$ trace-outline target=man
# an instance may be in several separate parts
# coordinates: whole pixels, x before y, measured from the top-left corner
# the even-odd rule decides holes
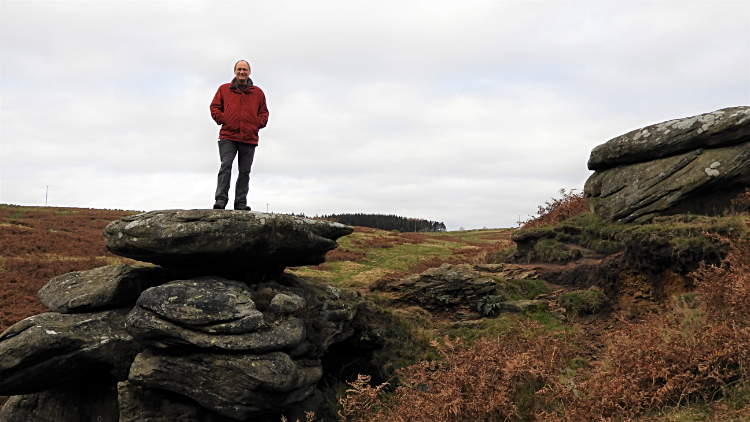
[[[252,209],[247,205],[247,196],[249,188],[249,175],[259,137],[258,130],[266,126],[269,114],[266,104],[265,95],[259,87],[255,86],[250,78],[250,67],[248,61],[240,60],[235,64],[234,71],[235,77],[232,82],[220,86],[210,106],[211,116],[217,124],[222,125],[220,130],[218,143],[221,162],[213,209],[224,209],[228,202],[228,193],[230,184],[232,164],[237,154],[239,173],[235,188],[234,210],[248,210]]]

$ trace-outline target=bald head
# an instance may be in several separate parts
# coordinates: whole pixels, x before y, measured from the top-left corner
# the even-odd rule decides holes
[[[250,67],[249,62],[248,62],[245,60],[240,60],[235,64],[234,69],[235,71],[240,63],[244,63],[249,71]]]
[[[240,85],[247,85],[248,83],[250,72],[250,67],[248,62],[244,60],[239,60],[235,65],[234,69],[235,77],[237,81]]]

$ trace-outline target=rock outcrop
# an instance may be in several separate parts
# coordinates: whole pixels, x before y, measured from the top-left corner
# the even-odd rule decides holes
[[[706,214],[718,214],[729,208],[731,199],[750,185],[750,107],[734,107],[684,119],[672,120],[632,131],[595,148],[590,155],[589,169],[596,171],[587,181],[584,189],[588,206],[595,213],[610,220],[622,222],[647,221],[656,216],[683,213]]]
[[[106,227],[107,247],[121,255],[161,265],[114,265],[55,277],[39,293],[39,300],[53,311],[27,318],[0,334],[0,395],[14,395],[0,413],[0,421],[47,421],[63,414],[66,421],[182,421],[187,422],[264,421],[285,412],[297,415],[322,402],[316,386],[323,374],[321,359],[331,345],[354,334],[351,325],[359,301],[357,293],[317,284],[282,272],[287,265],[321,264],[327,251],[337,247],[335,239],[353,230],[340,224],[280,215],[218,210],[158,211],[125,218]]]
[[[539,280],[538,271],[511,264],[479,264],[474,266],[467,264],[444,264],[439,267],[429,269],[419,274],[413,274],[391,282],[383,286],[383,290],[394,292],[399,300],[416,304],[430,311],[450,310],[475,311],[482,308],[482,304],[489,299],[497,301],[496,310],[508,312],[522,312],[543,306],[546,302],[538,300],[508,300],[506,288],[499,280]]]
[[[431,268],[419,274],[412,274],[385,286],[385,290],[398,291],[401,299],[415,303],[428,310],[435,310],[448,305],[469,304],[475,306],[481,296],[489,294],[495,290],[496,282],[491,278],[483,276],[470,265],[466,264],[458,265],[444,264],[440,267]]]

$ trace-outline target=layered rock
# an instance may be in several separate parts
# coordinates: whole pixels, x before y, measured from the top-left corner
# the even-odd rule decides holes
[[[681,213],[714,214],[720,213],[731,207],[731,199],[750,185],[750,107],[735,107],[683,119],[673,120],[632,131],[595,148],[590,155],[589,168],[596,171],[587,181],[584,189],[588,206],[595,213],[605,218],[619,222],[647,221],[655,216]]]
[[[699,149],[709,149],[730,146],[750,141],[750,107],[733,107],[686,118],[671,120],[631,131],[594,148],[591,153],[588,165],[589,170],[601,171],[623,165],[650,161]]]
[[[319,361],[295,361],[287,354],[280,352],[261,354],[228,354],[194,353],[182,355],[150,350],[138,355],[131,369],[129,380],[132,384],[171,391],[190,398],[216,413],[242,420],[276,410],[281,410],[285,406],[305,399],[315,391],[315,385],[322,375],[322,369]]]
[[[46,390],[59,384],[96,373],[110,374],[116,379],[125,380],[135,355],[142,351],[145,347],[133,341],[131,336],[125,331],[125,319],[128,309],[120,309],[88,314],[70,314],[46,313],[27,318],[7,329],[0,337],[0,395],[14,395],[34,393]]]
[[[150,262],[178,271],[180,277],[188,278],[204,275],[221,276],[236,280],[256,282],[274,279],[288,266],[316,265],[325,262],[325,254],[337,246],[336,239],[354,231],[351,227],[332,222],[302,218],[280,214],[268,214],[256,212],[215,210],[167,210],[150,212],[127,217],[109,224],[104,231],[107,240],[106,247],[115,254],[142,261]]]
[[[96,420],[214,422],[234,420],[266,421],[282,412],[298,415],[319,405],[322,398],[315,387],[323,372],[320,360],[330,345],[352,335],[351,321],[356,313],[358,294],[312,283],[282,272],[285,266],[323,263],[327,251],[337,247],[335,239],[352,231],[350,226],[280,215],[216,210],[187,211],[160,211],[132,216],[110,224],[105,231],[108,248],[124,256],[163,265],[118,265],[62,275],[51,280],[39,293],[39,300],[53,311],[25,319],[0,335],[0,395],[13,395],[0,416],[0,421],[53,420],[60,414],[69,422]],[[87,380],[98,380],[96,394],[87,392]],[[89,394],[92,402],[78,399]]]
[[[252,298],[252,292],[246,284],[217,277],[203,277],[190,280],[176,280],[161,286],[148,289],[138,300],[134,311],[141,310],[157,316],[166,322],[193,330],[210,334],[241,334],[256,331],[264,325],[263,316],[256,308]]]
[[[125,381],[117,384],[117,399],[119,403],[119,422],[171,422],[178,421],[201,422],[234,422],[238,420],[236,419],[220,415],[207,409],[188,397],[162,389],[137,386]]]

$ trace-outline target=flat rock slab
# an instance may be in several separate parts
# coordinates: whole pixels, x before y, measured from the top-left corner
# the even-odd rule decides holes
[[[0,411],[0,422],[50,422],[54,421],[75,422],[119,422],[118,397],[114,384],[111,380],[92,378],[84,380],[67,383],[43,392],[11,397]]]
[[[119,422],[207,422],[236,422],[237,420],[210,411],[189,398],[166,390],[136,386],[125,381],[117,384],[119,408]]]
[[[0,337],[0,395],[21,395],[43,391],[65,382],[87,376],[93,373],[109,373],[117,379],[126,379],[130,364],[136,354],[143,350],[143,346],[135,342],[125,330],[125,319],[128,309],[121,309],[87,314],[72,314],[44,313],[23,320],[7,329]]]
[[[129,382],[139,386],[164,389],[190,398],[214,412],[241,420],[245,420],[303,400],[315,392],[315,385],[322,376],[322,368],[319,361],[310,364],[295,362],[289,355],[279,352],[260,354],[209,354],[203,353],[176,355],[161,351],[148,350],[137,356],[130,370]]]
[[[687,213],[712,215],[720,213],[731,206],[731,200],[750,184],[750,141],[734,146],[704,150],[700,149],[673,156],[636,164],[619,166],[611,169],[596,172],[587,180],[584,190],[588,207],[600,217],[619,222],[634,222],[646,221],[655,216]]]
[[[213,275],[253,282],[267,280],[277,276],[288,266],[316,265],[325,262],[325,253],[337,247],[336,239],[351,233],[354,228],[337,223],[303,218],[280,214],[269,214],[249,211],[207,210],[163,210],[128,216],[109,224],[104,231],[107,249],[118,255],[183,271],[185,275]]]
[[[38,293],[38,297],[41,303],[54,312],[67,313],[78,313],[117,308],[132,307],[142,292],[148,288],[164,283],[172,279],[170,272],[158,266],[146,265],[112,265],[96,268],[91,270],[71,272],[51,279]]]
[[[686,118],[672,120],[634,130],[596,147],[592,150],[588,165],[589,170],[600,171],[626,164],[632,164],[680,154],[700,148],[713,148],[724,147],[750,141],[750,107],[733,107]]]

